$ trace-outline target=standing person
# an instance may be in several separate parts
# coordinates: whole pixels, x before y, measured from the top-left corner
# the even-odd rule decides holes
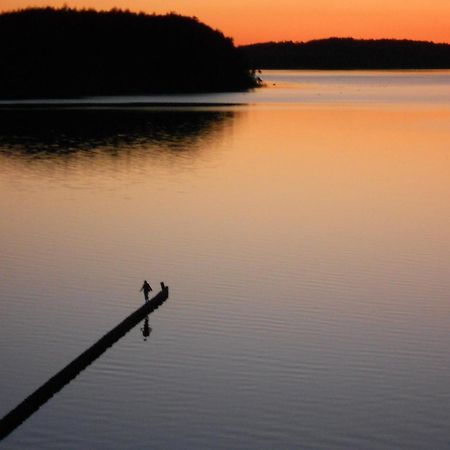
[[[140,290],[140,292],[144,292],[145,301],[148,301],[149,299],[149,292],[153,290],[152,289],[150,285],[147,281],[148,280],[144,280],[144,282]]]

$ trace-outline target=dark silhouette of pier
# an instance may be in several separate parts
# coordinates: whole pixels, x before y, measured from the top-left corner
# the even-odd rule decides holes
[[[94,344],[65,367],[40,387],[0,420],[0,440],[5,438],[52,397],[89,365],[93,362],[122,337],[135,326],[165,302],[168,298],[168,287],[161,281],[161,291],[155,296],[134,312],[101,338]]]

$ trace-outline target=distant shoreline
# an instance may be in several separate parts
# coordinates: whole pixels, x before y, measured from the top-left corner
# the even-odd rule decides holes
[[[154,95],[146,95],[141,96],[132,95],[80,97],[56,99],[54,98],[0,99],[0,111],[19,110],[57,109],[64,110],[84,109],[109,110],[113,109],[122,110],[131,109],[135,110],[140,109],[178,108],[183,109],[199,107],[199,108],[240,106],[251,104],[253,100],[238,95],[234,98],[230,97],[224,99],[220,94],[242,94],[241,90],[227,93],[218,92],[205,94],[204,93]],[[437,74],[450,75],[450,69],[421,69],[337,69],[333,70],[323,69],[264,69],[261,75],[263,79],[262,86],[271,86],[273,81],[270,81],[271,72],[314,72],[336,74],[340,73],[351,75],[360,72],[362,76],[373,74],[373,76],[380,76],[392,74],[421,74]],[[209,101],[204,100],[211,94]],[[182,101],[185,96],[187,101]],[[265,80],[265,75],[269,78]]]
[[[258,69],[323,70],[429,70],[450,69],[450,44],[421,41],[387,39],[367,40],[348,38],[327,38],[329,39],[316,40],[305,42],[269,42],[242,46],[238,47],[243,54],[250,67]]]

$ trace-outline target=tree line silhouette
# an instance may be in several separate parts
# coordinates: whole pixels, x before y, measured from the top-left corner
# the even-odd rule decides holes
[[[193,18],[182,16],[172,13],[165,15],[151,15],[114,9],[110,11],[78,10],[67,8],[56,9],[49,8],[32,8],[0,14],[0,98],[46,97],[65,97],[103,95],[197,92],[243,90],[257,86],[256,78],[247,68],[241,55],[230,38]]]
[[[250,66],[260,69],[427,69],[450,68],[450,45],[421,41],[384,39],[374,40],[359,40],[351,38],[328,38],[330,39],[314,40],[307,42],[272,42],[249,45],[239,47],[245,56]]]

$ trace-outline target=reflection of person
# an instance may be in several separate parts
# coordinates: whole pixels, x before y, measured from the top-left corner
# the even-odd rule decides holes
[[[141,327],[142,334],[144,338],[144,341],[146,341],[150,334],[151,330],[151,329],[149,326],[149,320],[148,316],[147,316],[144,321],[144,324],[142,328]]]
[[[149,292],[153,290],[152,289],[150,285],[147,281],[148,280],[144,280],[144,282],[140,290],[141,291],[145,292],[144,293],[145,300],[148,301],[149,299]]]

